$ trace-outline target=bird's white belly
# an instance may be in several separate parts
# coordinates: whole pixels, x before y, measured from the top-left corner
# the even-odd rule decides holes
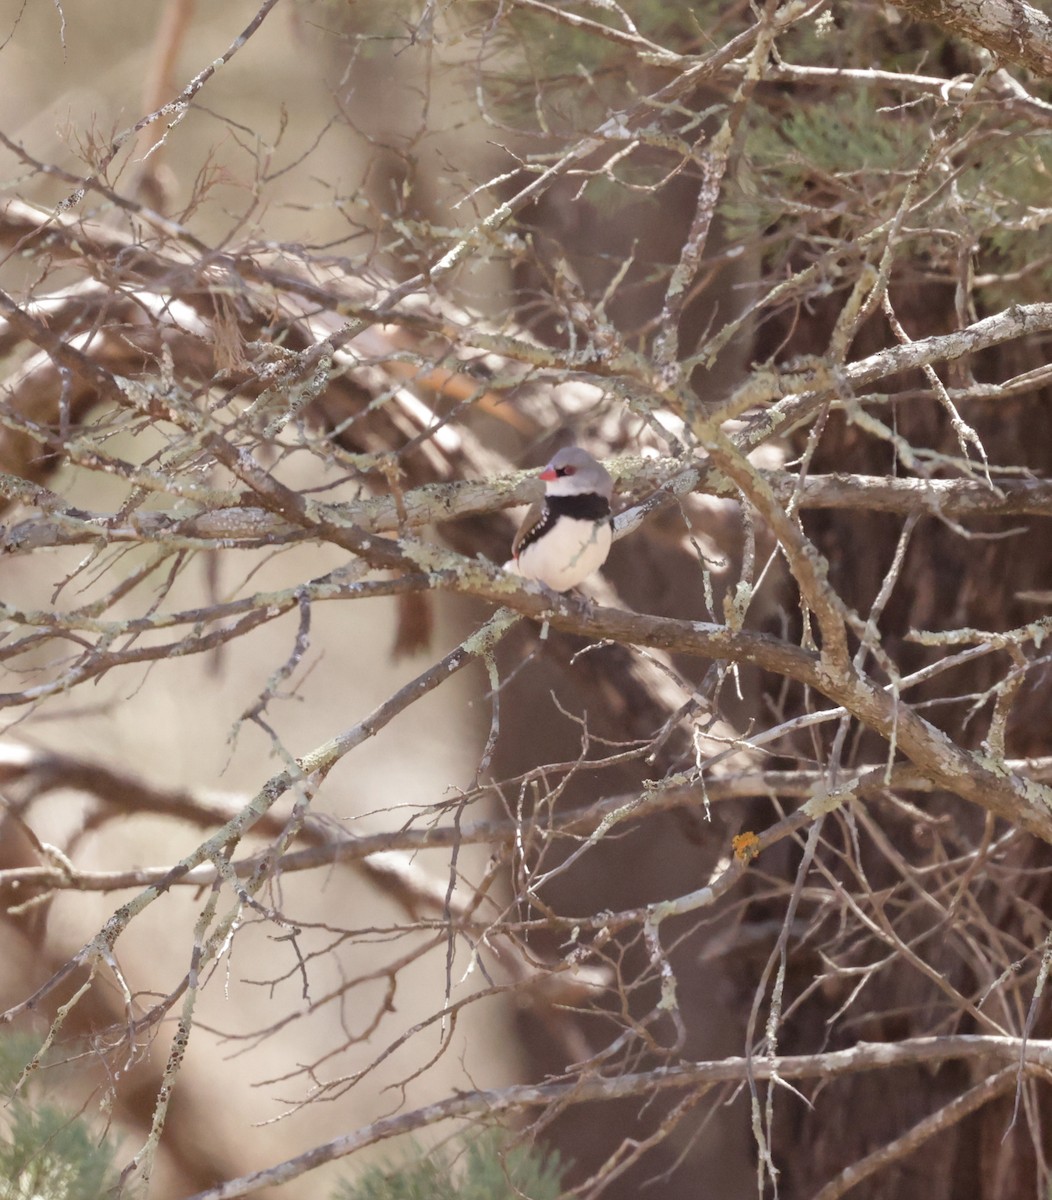
[[[581,583],[606,561],[612,541],[612,531],[608,521],[599,522],[563,517],[538,541],[530,544],[521,551],[517,561],[518,573],[524,577],[536,579],[556,591],[566,591]]]

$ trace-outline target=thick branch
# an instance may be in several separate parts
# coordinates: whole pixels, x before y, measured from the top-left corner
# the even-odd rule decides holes
[[[1024,0],[893,0],[897,7],[919,20],[935,22],[951,33],[973,41],[1001,60],[1022,66],[1045,78],[1052,78],[1052,18]]]
[[[453,582],[455,589],[497,600],[525,615],[548,621],[554,627],[586,637],[747,664],[790,678],[819,692],[894,745],[934,784],[958,795],[1052,844],[1052,809],[1047,788],[1012,773],[1005,764],[964,750],[889,691],[876,685],[847,666],[837,671],[827,670],[819,656],[769,636],[703,622],[691,622],[597,607],[586,608],[563,598],[547,599],[540,589],[519,587],[512,596],[510,584],[499,578],[496,587],[478,580]]]
[[[62,502],[44,488],[27,489],[23,487],[26,503],[39,504],[45,512],[0,530],[0,553],[22,554],[45,548],[100,542],[158,543],[177,548],[254,548],[313,538],[311,531],[254,506],[207,509],[190,516],[152,509],[133,512],[121,523],[115,514],[55,509]],[[797,509],[861,509],[901,514],[920,513],[951,517],[1052,516],[1052,480],[1027,478],[998,479],[995,490],[982,482],[965,479],[924,479],[844,474],[812,475],[801,481],[789,472],[763,472],[773,491],[783,503],[795,496]],[[341,514],[363,532],[387,533],[495,512],[535,499],[536,480],[469,480],[427,485],[406,492],[397,500],[392,496],[377,496],[339,505]],[[634,531],[644,515],[675,502],[681,488],[649,498],[643,511],[634,505],[615,520],[615,537]],[[729,489],[714,471],[698,468],[694,493],[728,497]],[[641,481],[642,472],[629,471],[618,477],[631,486]],[[5,492],[5,479],[0,476],[0,495]]]
[[[921,1063],[934,1064],[955,1060],[992,1062],[1001,1065],[1020,1064],[1023,1069],[1052,1069],[1052,1043],[1011,1038],[965,1035],[912,1039],[894,1043],[861,1043],[849,1050],[766,1059],[737,1057],[609,1077],[583,1075],[569,1081],[466,1093],[412,1111],[381,1119],[366,1127],[315,1147],[295,1158],[193,1195],[187,1200],[231,1200],[295,1179],[326,1163],[340,1159],[364,1147],[456,1117],[506,1112],[558,1103],[574,1104],[636,1096],[649,1096],[659,1089],[707,1088],[717,1084],[752,1080],[827,1078],[870,1070],[884,1070]]]
[[[223,800],[207,792],[159,789],[127,773],[79,758],[21,746],[0,744],[0,785],[28,785],[34,796],[63,787],[91,794],[121,813],[158,813],[208,829],[226,824],[250,801],[247,796]],[[828,780],[828,772],[820,770],[775,771],[739,772],[723,778],[706,778],[704,784],[673,778],[648,786],[642,794],[618,794],[549,815],[546,832],[589,834],[613,816],[632,823],[672,809],[761,797],[809,801]],[[523,835],[521,818],[487,819],[363,834],[347,833],[308,816],[297,839],[308,847],[290,851],[270,863],[276,875],[361,860],[375,854],[480,844],[499,846]],[[203,863],[175,877],[172,865],[93,871],[71,870],[68,864],[0,869],[0,906],[22,904],[41,892],[64,890],[104,892],[152,886],[164,882],[196,888],[211,885],[219,873],[212,863]],[[906,762],[887,772],[884,763],[861,767],[841,781],[842,788],[859,796],[878,795],[885,791],[931,793],[934,784]],[[1052,758],[1007,760],[1007,770],[1033,781],[1052,782]],[[250,878],[271,855],[266,851],[231,861],[231,870],[240,878]],[[285,830],[286,818],[265,814],[255,828],[263,836],[277,836]],[[578,772],[592,764],[578,762],[546,765],[536,773],[551,778],[560,771]],[[520,786],[529,776],[508,781],[507,786]]]

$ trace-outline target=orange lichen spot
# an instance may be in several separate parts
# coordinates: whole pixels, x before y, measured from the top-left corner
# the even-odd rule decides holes
[[[737,835],[732,840],[732,845],[735,857],[742,862],[748,862],[760,852],[760,839],[754,832],[748,831]]]

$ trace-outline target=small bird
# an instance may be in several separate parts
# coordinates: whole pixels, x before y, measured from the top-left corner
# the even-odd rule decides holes
[[[523,577],[537,580],[556,591],[567,591],[581,583],[606,561],[612,541],[611,497],[614,483],[605,468],[583,449],[571,446],[558,451],[538,477],[546,483],[546,498],[530,509],[514,540],[512,548],[513,559],[508,568]]]

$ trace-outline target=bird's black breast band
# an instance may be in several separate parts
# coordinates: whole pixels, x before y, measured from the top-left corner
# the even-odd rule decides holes
[[[552,518],[564,516],[582,520],[600,521],[610,519],[611,511],[609,500],[596,492],[576,495],[549,495],[546,499],[546,505]]]
[[[532,527],[526,531],[515,552],[518,559],[529,546],[534,544],[549,531],[559,518],[564,517],[593,522],[609,521],[611,517],[610,501],[595,492],[577,495],[565,496],[547,496],[540,517]]]

